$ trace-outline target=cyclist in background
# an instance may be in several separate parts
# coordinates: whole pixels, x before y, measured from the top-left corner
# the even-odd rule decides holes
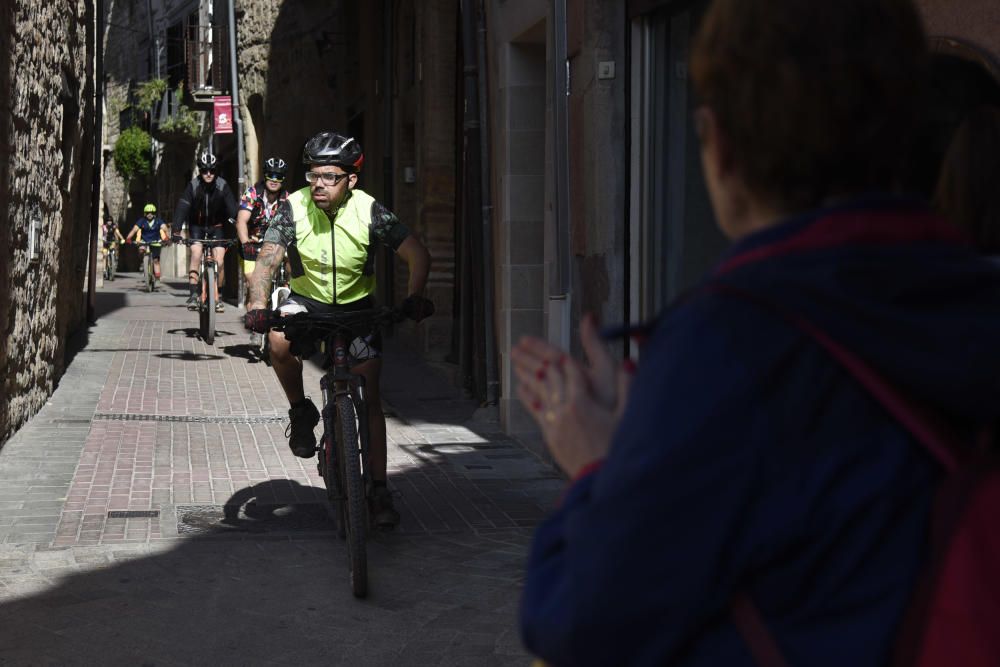
[[[264,180],[250,187],[243,193],[235,223],[236,232],[241,245],[242,268],[249,286],[249,279],[254,270],[256,258],[264,235],[281,202],[286,201],[289,195],[283,185],[287,172],[287,164],[282,158],[270,157],[264,163]],[[251,346],[259,345],[259,334],[254,331],[251,335]]]
[[[106,218],[102,226],[102,235],[104,248],[107,248],[117,243],[124,243],[125,240],[118,228],[118,227],[111,218]]]
[[[126,242],[117,226],[111,218],[107,216],[102,224],[101,236],[102,240],[102,251],[104,259],[104,264],[107,268],[108,260],[108,256],[111,249],[121,243]],[[113,274],[108,277],[113,280]]]
[[[186,187],[176,207],[172,225],[172,234],[179,234],[184,224],[188,224],[190,239],[224,239],[223,223],[237,214],[236,199],[227,182],[217,175],[217,157],[205,150],[198,159],[198,175]],[[197,309],[200,296],[198,292],[199,270],[203,248],[202,244],[192,244],[189,268],[189,296],[187,304],[189,310]],[[213,249],[213,254],[220,271],[221,280],[225,248],[218,247]],[[216,312],[223,312],[224,306],[216,294]],[[218,292],[218,280],[215,287]]]
[[[305,176],[310,185],[290,194],[287,201],[281,203],[268,229],[250,281],[250,297],[245,318],[247,328],[264,334],[271,314],[264,309],[272,274],[288,252],[292,269],[291,295],[280,309],[284,312],[305,311],[316,313],[339,312],[372,308],[376,282],[374,267],[375,251],[381,244],[393,249],[409,266],[409,294],[401,308],[415,321],[430,313],[427,300],[421,297],[429,272],[430,256],[423,244],[392,213],[370,195],[355,187],[364,158],[360,144],[354,139],[328,130],[312,137],[303,148],[303,163],[311,169]],[[305,458],[313,457],[317,444],[313,430],[321,415],[313,403],[304,393],[301,357],[307,356],[312,342],[295,339],[294,348],[282,332],[270,331],[271,362],[290,404],[290,447],[294,455]],[[386,483],[386,428],[379,390],[381,336],[377,334],[364,341],[366,353],[350,371],[364,376],[368,396],[370,453],[375,494],[373,511],[377,525],[391,528],[400,521]]]
[[[156,215],[157,211],[156,206],[151,203],[147,203],[144,208],[144,215],[136,221],[132,229],[124,240],[128,244],[134,237],[138,240],[141,236],[142,242],[157,245],[143,246],[139,248],[140,254],[145,254],[148,250],[152,255],[153,269],[156,279],[161,279],[160,260],[161,248],[160,243],[165,241],[169,242],[168,227],[164,221]]]

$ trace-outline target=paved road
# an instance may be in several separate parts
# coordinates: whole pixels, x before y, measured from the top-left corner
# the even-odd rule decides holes
[[[526,665],[515,622],[522,567],[531,531],[562,491],[564,481],[531,451],[500,433],[495,421],[460,394],[434,370],[389,340],[384,382],[390,445],[390,479],[404,520],[397,531],[376,536],[370,546],[371,593],[366,601],[356,601],[348,590],[345,549],[327,518],[315,464],[292,456],[285,445],[286,407],[271,368],[252,359],[235,307],[221,315],[214,347],[197,337],[195,315],[184,309],[182,285],[172,284],[151,295],[141,291],[138,274],[123,274],[99,292],[99,322],[72,342],[78,351],[47,406],[0,449],[0,665],[296,665],[313,663],[355,665]],[[306,382],[318,392],[318,370],[307,367]]]

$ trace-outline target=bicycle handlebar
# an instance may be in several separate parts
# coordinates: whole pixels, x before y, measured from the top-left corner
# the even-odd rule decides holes
[[[195,239],[185,238],[175,235],[170,239],[176,243],[180,243],[188,246],[198,244],[214,247],[223,247],[235,244],[237,239]]]
[[[369,309],[329,313],[296,313],[284,316],[274,314],[269,327],[279,331],[301,332],[311,330],[322,331],[330,334],[355,332],[360,329],[377,329],[389,324],[407,319],[400,309],[382,306]]]

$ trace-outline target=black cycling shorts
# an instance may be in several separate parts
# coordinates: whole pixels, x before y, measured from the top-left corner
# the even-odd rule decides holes
[[[189,237],[193,240],[200,240],[204,239],[215,240],[222,240],[224,237],[222,225],[212,226],[191,225],[189,228]]]
[[[327,304],[298,294],[292,293],[278,308],[279,312],[294,312],[302,307],[309,313],[327,313],[348,312],[369,309],[375,306],[374,301],[370,296],[348,304]],[[373,333],[369,332],[356,332],[349,349],[349,355],[353,364],[380,357],[383,347],[381,331]],[[309,358],[317,352],[322,333],[317,332],[313,334],[299,335],[294,338],[289,337],[292,353],[298,357]]]

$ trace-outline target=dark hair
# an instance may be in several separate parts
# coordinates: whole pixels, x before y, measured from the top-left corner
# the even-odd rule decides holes
[[[809,0],[714,0],[703,19],[692,48],[691,69],[696,94],[714,113],[736,159],[738,170],[752,192],[788,211],[814,207],[828,197],[893,187],[901,174],[927,58],[926,39],[918,13],[910,0],[838,0],[834,3]]]
[[[1000,255],[1000,198],[996,195],[1000,182],[1000,107],[985,106],[972,111],[956,130],[942,162],[934,199],[935,205],[942,214],[961,227],[969,234],[976,249],[985,254]]]

